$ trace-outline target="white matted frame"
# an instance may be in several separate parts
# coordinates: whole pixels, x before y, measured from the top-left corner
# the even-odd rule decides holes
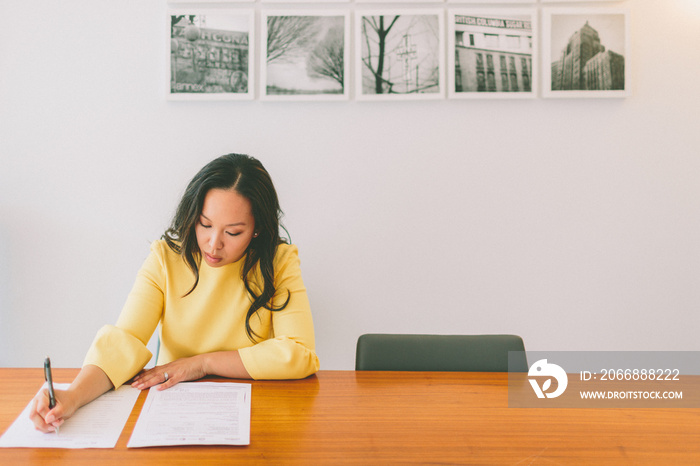
[[[254,98],[254,76],[253,72],[255,59],[254,41],[254,11],[246,9],[210,9],[170,7],[168,11],[169,35],[169,75],[168,100],[249,100]]]
[[[348,81],[350,34],[350,11],[333,9],[317,10],[304,9],[302,10],[277,10],[263,11],[261,22],[261,49],[260,96],[262,100],[349,100],[349,86]]]
[[[260,0],[263,4],[268,3],[277,3],[281,4],[302,3],[310,4],[315,3],[335,3],[333,4],[342,3],[348,3],[352,0]],[[254,1],[256,0],[249,0]]]
[[[357,9],[355,17],[355,97],[359,100],[395,100],[440,99],[445,97],[445,83],[444,10],[438,9],[369,10]]]
[[[366,6],[372,4],[400,3],[442,3],[447,0],[353,0],[359,4],[363,4]]]
[[[597,2],[620,2],[623,0],[539,0],[543,3],[565,3],[569,2],[571,3],[575,2],[580,3],[586,2],[590,3]]]
[[[617,98],[631,96],[631,85],[629,9],[624,7],[543,8],[543,28],[542,91],[545,98]]]
[[[257,0],[167,0],[167,3],[176,5],[202,3],[216,4],[231,3],[251,3]]]
[[[497,5],[521,3],[530,4],[534,4],[538,2],[538,0],[447,0],[447,2],[452,3],[469,3],[490,4]],[[586,1],[584,0],[575,0],[578,1]]]
[[[448,11],[448,97],[457,99],[472,98],[534,98],[537,94],[538,54],[537,30],[537,10],[533,8],[529,9],[490,9],[468,8]]]

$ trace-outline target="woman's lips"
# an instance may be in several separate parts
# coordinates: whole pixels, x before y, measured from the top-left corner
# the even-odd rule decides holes
[[[215,264],[221,261],[223,259],[220,257],[213,256],[207,253],[205,253],[205,258],[208,263]]]

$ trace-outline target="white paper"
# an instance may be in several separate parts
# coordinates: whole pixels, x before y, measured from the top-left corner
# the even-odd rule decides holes
[[[121,386],[118,390],[107,392],[95,400],[79,409],[74,415],[60,426],[59,433],[44,433],[36,430],[29,416],[31,401],[15,421],[0,439],[0,447],[64,448],[76,449],[81,448],[114,448],[137,399],[140,391],[129,386]],[[69,384],[53,384],[56,389],[67,389]]]
[[[197,383],[181,383],[160,392],[153,386],[149,392],[127,447],[138,447],[176,445],[249,445],[250,439],[251,383],[230,383],[201,382]]]

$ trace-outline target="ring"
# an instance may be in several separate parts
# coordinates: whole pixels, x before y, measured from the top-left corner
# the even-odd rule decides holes
[[[169,377],[167,372],[164,373],[164,379],[165,377],[164,383],[168,381]]]

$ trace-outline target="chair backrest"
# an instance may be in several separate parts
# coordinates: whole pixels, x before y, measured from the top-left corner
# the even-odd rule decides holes
[[[519,351],[511,356],[511,372],[524,372],[528,370],[523,340],[518,335],[433,335],[401,334],[366,334],[359,337],[356,350],[356,370],[417,371],[453,371],[508,372],[509,351]]]

